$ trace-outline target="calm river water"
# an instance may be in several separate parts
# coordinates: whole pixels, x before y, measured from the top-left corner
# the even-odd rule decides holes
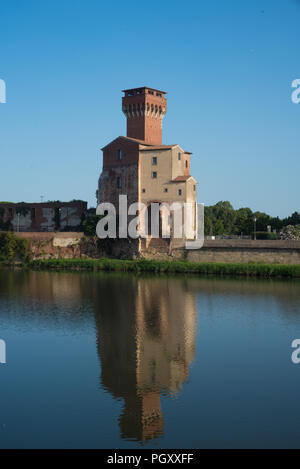
[[[0,338],[6,342],[6,364],[0,364],[0,448],[139,448],[300,447],[300,365],[293,364],[291,342],[300,336],[300,283],[296,281],[244,280],[189,277],[152,277],[111,274],[30,272],[2,270],[0,274]]]

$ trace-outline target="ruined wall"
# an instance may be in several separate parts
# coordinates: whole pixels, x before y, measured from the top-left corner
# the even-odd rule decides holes
[[[0,203],[0,221],[3,226],[0,226],[0,229],[11,229],[14,231],[26,232],[47,231],[54,231],[57,229],[64,229],[68,227],[74,228],[80,225],[82,215],[87,211],[87,202],[81,201],[76,201],[72,202],[56,202],[34,203]],[[59,220],[59,227],[56,225]]]
[[[59,232],[55,233],[45,232],[46,233],[38,232],[20,232],[14,234],[22,239],[27,239],[29,248],[32,254],[32,259],[42,259],[57,258],[61,257],[66,258],[75,258],[82,257],[81,241],[84,236],[84,233],[76,232],[67,232],[63,233]]]
[[[32,255],[32,259],[68,258],[94,258],[109,257],[123,259],[132,259],[139,256],[139,240],[126,239],[118,240],[100,240],[96,237],[86,236],[81,232],[56,232],[52,233],[48,232],[16,232],[16,236],[27,240],[29,249]]]

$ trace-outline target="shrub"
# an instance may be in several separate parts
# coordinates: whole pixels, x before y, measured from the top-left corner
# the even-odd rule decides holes
[[[27,240],[16,237],[14,233],[10,232],[4,232],[0,234],[0,260],[5,261],[12,262],[16,260],[20,260],[25,261],[29,259],[29,252]]]
[[[286,226],[285,226],[280,233],[280,239],[293,240],[300,240],[300,225],[294,225],[296,226],[290,225]]]
[[[276,240],[277,238],[277,234],[272,232],[257,231],[256,234],[256,239],[259,240]],[[252,239],[254,239],[254,233],[252,233]]]

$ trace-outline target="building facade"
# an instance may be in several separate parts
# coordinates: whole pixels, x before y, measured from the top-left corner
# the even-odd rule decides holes
[[[103,148],[103,169],[99,179],[98,192],[98,203],[110,202],[118,209],[119,195],[127,195],[128,205],[138,202],[148,207],[155,203],[161,204],[159,223],[159,241],[151,231],[151,211],[147,209],[147,217],[141,217],[144,231],[147,235],[140,244],[140,248],[162,244],[175,247],[183,244],[186,239],[195,239],[197,228],[197,181],[190,175],[190,161],[191,153],[181,148],[178,144],[168,145],[162,144],[162,121],[167,109],[166,92],[146,87],[123,90],[122,108],[127,120],[127,135],[118,137]],[[192,206],[191,215],[186,229],[181,238],[174,238],[174,214],[167,207],[164,211],[164,203],[170,206],[175,203],[179,204],[182,208],[187,203]],[[170,237],[167,237],[162,229],[168,225]]]
[[[24,232],[30,232],[72,230],[76,230],[82,222],[83,217],[87,210],[87,202],[80,201],[64,202],[28,203],[0,203],[0,231],[10,230]]]

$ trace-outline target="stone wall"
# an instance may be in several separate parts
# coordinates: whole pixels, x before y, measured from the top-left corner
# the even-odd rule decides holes
[[[168,255],[168,248],[158,243],[156,247],[145,249],[139,255],[145,259],[169,260],[186,260],[196,262],[239,263],[268,263],[291,264],[300,264],[300,241],[280,240],[276,241],[222,240],[206,240],[202,249],[195,250],[175,249]],[[34,259],[55,257],[74,258],[84,257],[95,258],[105,256],[124,259],[138,257],[138,249],[143,245],[137,240],[106,240],[101,242],[95,237],[85,237],[83,233],[73,232],[39,233],[25,233],[14,233],[19,237],[27,239]]]
[[[241,240],[206,240],[202,249],[193,250],[177,249],[172,251],[171,255],[154,249],[142,252],[143,257],[150,259],[171,259],[186,260],[196,262],[236,263],[268,263],[291,264],[300,264],[300,241],[291,241],[283,240],[273,241],[265,240],[261,241]]]

